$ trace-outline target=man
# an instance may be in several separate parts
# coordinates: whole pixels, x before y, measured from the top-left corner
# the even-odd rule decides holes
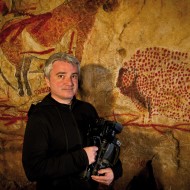
[[[97,176],[93,175],[90,180],[86,180],[81,177],[86,168],[91,164],[95,162],[98,149],[96,146],[87,146],[87,132],[89,127],[99,117],[94,107],[89,103],[76,99],[75,95],[77,94],[80,68],[80,63],[74,56],[64,53],[55,53],[45,62],[44,73],[46,82],[51,92],[39,103],[36,106],[32,105],[28,113],[28,120],[25,133],[23,145],[23,158],[22,156],[23,165],[26,175],[30,181],[37,181],[36,189],[51,190],[65,189],[66,190],[93,190],[97,189],[99,183],[109,186],[116,179],[121,176],[122,172],[121,162],[119,160],[113,168],[100,169]]]

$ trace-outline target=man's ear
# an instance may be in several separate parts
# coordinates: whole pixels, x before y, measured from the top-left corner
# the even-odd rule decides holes
[[[50,82],[48,78],[46,77],[45,76],[45,80],[48,87],[50,87]]]

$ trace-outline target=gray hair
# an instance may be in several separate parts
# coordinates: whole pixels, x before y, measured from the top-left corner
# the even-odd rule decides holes
[[[50,73],[52,69],[53,65],[54,62],[57,61],[64,61],[73,65],[76,65],[78,68],[79,74],[80,72],[80,63],[78,59],[72,55],[68,54],[64,52],[61,52],[53,54],[46,60],[44,68],[44,76],[48,78],[50,77]]]

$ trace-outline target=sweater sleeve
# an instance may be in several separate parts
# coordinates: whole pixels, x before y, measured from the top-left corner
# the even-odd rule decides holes
[[[49,143],[52,139],[49,139],[49,132],[47,126],[47,120],[42,120],[40,115],[35,114],[29,117],[26,127],[23,144],[22,161],[23,165],[27,178],[31,181],[35,181],[43,179],[52,179],[68,175],[76,174],[82,172],[88,165],[88,158],[85,151],[82,149],[80,149],[66,153],[66,152],[53,156],[48,152],[49,148]]]
[[[120,160],[120,158],[113,167],[112,169],[114,174],[114,180],[116,180],[122,176],[123,172],[122,164]]]

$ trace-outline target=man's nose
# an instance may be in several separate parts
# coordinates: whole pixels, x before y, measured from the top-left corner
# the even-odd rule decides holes
[[[67,85],[72,85],[73,84],[72,77],[68,77],[64,80],[67,80],[65,81]]]

